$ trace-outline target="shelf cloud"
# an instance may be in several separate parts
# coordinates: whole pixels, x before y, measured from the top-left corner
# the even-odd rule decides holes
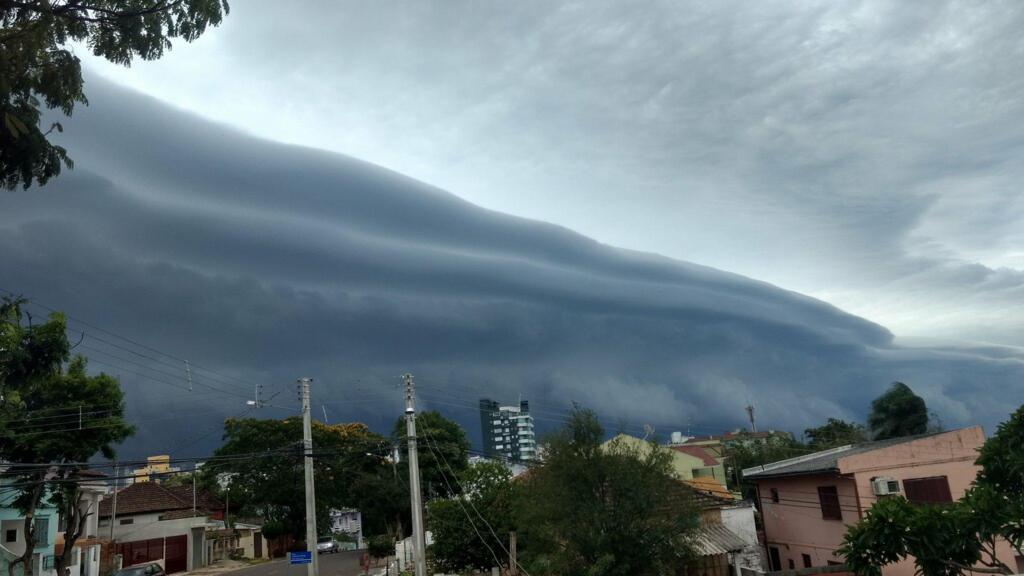
[[[92,77],[89,82],[90,106],[78,109],[61,137],[77,166],[45,187],[0,196],[0,286],[63,310],[93,326],[72,322],[95,369],[119,374],[129,394],[130,416],[139,423],[161,419],[160,426],[144,426],[124,450],[138,455],[167,449],[245,408],[243,396],[258,384],[277,400],[262,415],[282,416],[295,404],[292,383],[298,376],[314,376],[314,398],[332,418],[365,421],[384,430],[399,413],[398,375],[414,372],[423,392],[422,406],[447,412],[475,431],[477,397],[530,398],[543,426],[554,426],[573,402],[595,409],[613,426],[718,432],[743,423],[745,404],[754,403],[761,426],[799,430],[829,417],[863,418],[870,400],[896,379],[909,383],[948,426],[999,422],[1024,395],[1024,358],[1016,349],[1001,347],[908,347],[897,344],[886,328],[799,293],[712,268],[606,245],[559,226],[493,212],[408,177],[339,154],[258,139]],[[183,366],[179,374],[164,352],[216,371],[187,392]],[[144,355],[111,346],[116,334],[149,346]],[[216,433],[187,448],[194,453],[217,444]]]

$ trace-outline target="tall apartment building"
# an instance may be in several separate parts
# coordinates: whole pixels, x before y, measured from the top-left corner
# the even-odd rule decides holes
[[[503,406],[491,399],[481,398],[479,403],[484,454],[489,457],[500,458],[512,462],[534,460],[537,455],[533,418],[530,414],[528,401],[521,400],[518,406]]]

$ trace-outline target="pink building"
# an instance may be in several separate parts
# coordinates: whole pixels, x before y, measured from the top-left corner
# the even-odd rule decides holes
[[[877,499],[899,494],[914,502],[925,504],[949,502],[960,498],[975,478],[979,467],[974,464],[978,450],[984,442],[984,434],[979,426],[947,432],[850,445],[785,460],[743,471],[744,478],[756,482],[763,520],[770,571],[841,564],[844,560],[836,554],[849,525],[857,523]],[[913,576],[915,568],[911,560],[884,567],[884,576]],[[1008,545],[1001,559],[1011,567],[1023,560],[1013,556]]]

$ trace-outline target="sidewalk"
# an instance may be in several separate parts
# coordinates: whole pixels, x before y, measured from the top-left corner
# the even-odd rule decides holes
[[[271,561],[256,564],[228,559],[216,561],[209,565],[196,570],[185,573],[192,576],[207,576],[220,574],[267,563]]]

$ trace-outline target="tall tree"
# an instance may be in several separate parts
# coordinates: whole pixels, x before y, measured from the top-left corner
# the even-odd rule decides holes
[[[434,411],[425,411],[417,414],[416,421],[421,482],[425,501],[440,497],[449,497],[459,492],[456,486],[448,487],[444,480],[444,475],[453,473],[458,476],[464,473],[468,467],[468,454],[471,445],[464,430],[455,422]],[[399,417],[393,428],[393,437],[404,453],[407,446],[406,421],[404,417]],[[402,473],[407,475],[407,467],[403,467]]]
[[[807,446],[796,440],[790,434],[778,433],[762,438],[755,437],[748,432],[742,432],[728,442],[725,451],[731,465],[740,473],[745,469],[754,467],[805,454],[810,450]],[[730,488],[741,490],[746,498],[752,499],[756,497],[756,484],[737,479],[738,474],[729,476]]]
[[[223,445],[215,451],[213,460],[201,469],[204,485],[220,491],[217,479],[231,473],[231,507],[245,514],[257,515],[279,531],[303,540],[305,533],[303,495],[303,464],[301,456],[302,420],[294,417],[281,420],[233,419],[226,421]],[[357,423],[328,425],[314,421],[312,428],[318,531],[327,531],[329,508],[358,507],[363,513],[367,531],[385,526],[400,513],[402,502],[388,497],[388,488],[395,485],[392,466],[386,462],[390,446],[386,439],[369,431],[365,425]]]
[[[1008,542],[1018,555],[1024,556],[1024,430],[1024,406],[1021,406],[982,447],[978,461],[981,470],[972,486],[959,501],[945,505],[929,506],[916,505],[899,496],[880,499],[868,512],[864,519],[848,530],[841,552],[854,572],[863,576],[879,576],[884,566],[912,556],[921,576],[957,576],[978,573],[1012,574],[1016,571],[996,555],[999,539]]]
[[[179,38],[189,43],[203,34],[208,27],[218,25],[228,10],[227,0],[0,0],[0,184],[5,188],[28,187],[34,182],[41,185],[60,173],[62,166],[73,167],[65,148],[52,143],[49,138],[52,130],[63,131],[59,122],[48,127],[40,125],[42,105],[70,116],[76,104],[87,104],[79,59],[68,46],[72,42],[83,42],[96,55],[118,64],[129,65],[135,57],[146,60],[159,59],[171,46],[171,40]]]
[[[461,573],[468,569],[486,571],[495,565],[495,556],[501,559],[507,546],[503,541],[514,528],[513,517],[514,513],[513,490],[510,469],[499,461],[484,461],[471,464],[460,478],[450,478],[449,482],[461,484],[461,495],[436,499],[429,503],[427,517],[434,543],[429,547],[434,569],[446,573]]]
[[[13,576],[16,566],[21,564],[26,575],[32,575],[31,556],[37,538],[34,519],[38,507],[46,498],[66,520],[64,553],[56,558],[59,573],[70,563],[72,548],[83,532],[88,516],[99,511],[84,509],[79,487],[85,462],[99,452],[109,459],[114,456],[113,446],[133,434],[133,429],[124,419],[123,395],[117,380],[105,374],[88,376],[86,361],[80,356],[71,357],[63,314],[53,314],[44,324],[36,325],[23,311],[23,300],[4,300],[0,308],[0,379],[3,395],[0,411],[0,460],[14,464],[4,470],[2,476],[13,488],[15,505],[24,516],[25,553],[9,565],[9,573]]]
[[[804,433],[807,440],[809,449],[822,450],[866,441],[868,439],[865,427],[861,424],[828,417],[826,424],[818,427],[806,429]]]
[[[871,403],[871,412],[868,418],[868,425],[873,439],[880,440],[925,433],[928,428],[928,412],[927,407],[923,399],[915,394],[907,385],[901,382],[894,382],[888,390]]]
[[[547,440],[543,464],[529,471],[517,485],[516,522],[521,539],[523,561],[531,573],[560,574],[566,576],[658,575],[676,573],[692,558],[691,541],[700,520],[691,495],[674,475],[669,451],[654,449],[645,450],[618,442],[602,449],[603,430],[592,411],[575,410],[569,423]]]

